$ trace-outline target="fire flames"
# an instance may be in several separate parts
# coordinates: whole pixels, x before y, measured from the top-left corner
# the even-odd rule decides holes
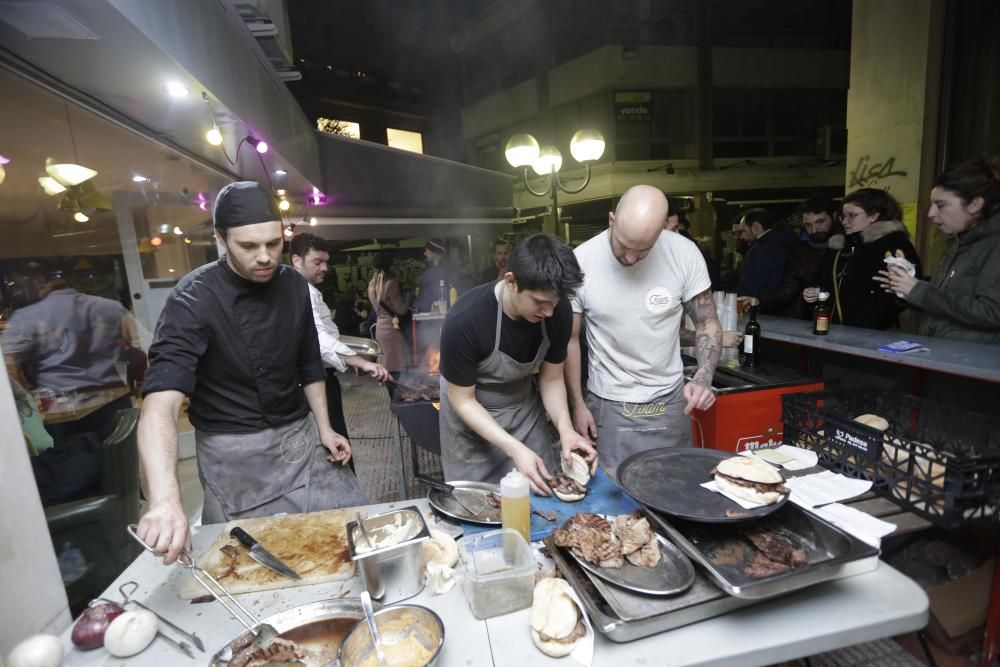
[[[440,355],[440,349],[433,345],[429,345],[425,352],[422,367],[423,371],[429,375],[435,375],[439,373]]]

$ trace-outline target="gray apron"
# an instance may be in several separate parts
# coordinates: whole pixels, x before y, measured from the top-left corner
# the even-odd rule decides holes
[[[247,434],[224,434],[196,432],[196,444],[200,477],[205,494],[202,523],[220,523],[239,518],[270,516],[280,513],[300,513],[364,505],[369,502],[349,466],[327,461],[328,450],[322,445],[314,417],[310,413],[301,418],[278,427]]]
[[[683,412],[686,405],[682,382],[676,389],[647,403],[631,403],[608,400],[590,393],[585,399],[597,426],[597,449],[600,465],[610,477],[617,480],[617,469],[624,460],[635,453],[663,447],[692,447],[691,418]]]
[[[559,470],[540,394],[534,389],[532,378],[543,362],[550,345],[544,321],[538,324],[542,329],[542,342],[532,362],[519,362],[499,350],[503,316],[502,303],[505,286],[501,286],[498,302],[494,347],[491,355],[478,364],[475,393],[476,399],[503,429],[541,457],[546,467],[551,473]],[[446,383],[442,375],[440,382],[441,409],[439,419],[442,462],[445,480],[476,481],[498,483],[505,474],[515,467],[513,461],[499,449],[469,429],[450,405]]]

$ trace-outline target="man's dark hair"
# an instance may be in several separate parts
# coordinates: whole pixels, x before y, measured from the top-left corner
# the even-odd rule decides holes
[[[296,255],[303,258],[311,251],[330,253],[329,252],[327,241],[321,237],[310,233],[301,233],[295,235],[290,242],[289,255]]]
[[[800,207],[800,213],[809,213],[818,214],[825,213],[829,215],[833,221],[838,218],[839,206],[831,197],[824,195],[818,194],[810,197],[803,202]]]
[[[493,240],[492,247],[492,251],[495,252],[496,248],[502,245],[509,245],[509,242],[507,240],[500,238]]]
[[[749,228],[755,222],[759,224],[765,229],[772,229],[775,225],[775,219],[765,208],[752,208],[743,213],[742,217]]]
[[[584,275],[572,250],[553,234],[536,234],[518,242],[508,260],[508,271],[513,273],[519,290],[554,291],[560,297],[571,297],[583,281]]]

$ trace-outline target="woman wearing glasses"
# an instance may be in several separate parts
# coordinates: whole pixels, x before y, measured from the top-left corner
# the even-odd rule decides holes
[[[884,190],[865,188],[849,193],[842,201],[842,223],[845,233],[832,236],[828,243],[830,251],[825,255],[819,271],[820,290],[829,292],[833,322],[857,327],[886,330],[898,324],[898,315],[906,306],[906,302],[887,292],[874,280],[885,267],[885,257],[894,257],[906,260],[913,265],[916,275],[920,275],[920,260],[901,221],[902,213],[899,203]],[[808,287],[803,293],[804,300],[811,303],[817,301],[817,289]]]
[[[1000,342],[1000,158],[968,161],[944,172],[934,181],[928,218],[944,234],[950,237],[949,246],[929,281],[919,280],[893,267],[883,270],[876,279],[888,291],[903,294],[907,302],[924,312],[920,329],[922,334],[976,342],[993,343]]]

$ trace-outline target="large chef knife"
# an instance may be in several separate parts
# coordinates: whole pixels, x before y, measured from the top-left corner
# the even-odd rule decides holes
[[[259,563],[279,574],[297,580],[302,579],[297,573],[268,551],[253,537],[244,530],[238,526],[231,529],[230,536],[233,537],[249,549],[250,556]]]

